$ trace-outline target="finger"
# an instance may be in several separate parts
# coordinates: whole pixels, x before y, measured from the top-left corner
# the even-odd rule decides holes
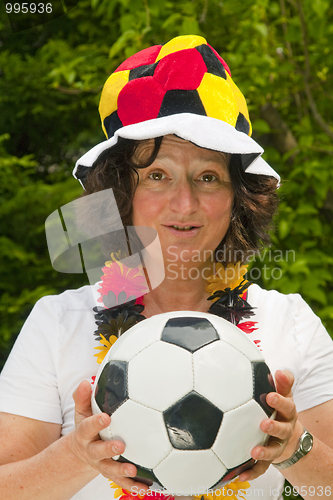
[[[258,461],[252,468],[240,474],[239,478],[240,482],[251,481],[255,479],[264,473],[268,468],[270,464],[269,462],[262,461]]]
[[[109,459],[107,460],[103,460],[99,465],[99,470],[105,477],[110,478],[115,481],[117,485],[130,492],[135,486],[135,492],[137,497],[138,492],[147,493],[149,486],[146,484],[136,480],[137,469],[133,464],[127,463],[123,463],[117,462]]]
[[[123,478],[127,477],[130,478],[134,478],[137,473],[137,469],[133,464],[127,463],[118,462],[109,458],[103,460],[99,462],[98,467],[102,474],[106,477],[110,477]]]
[[[123,453],[125,449],[124,443],[120,441],[107,441],[97,440],[89,443],[87,447],[87,451],[89,455],[92,459],[96,461],[100,461],[112,458],[117,456]],[[137,473],[135,471],[134,475]],[[127,475],[132,475],[131,473]]]
[[[285,397],[277,393],[269,393],[266,398],[267,404],[273,408],[278,412],[277,420],[284,420],[288,421],[292,420],[296,418],[296,408],[293,399],[290,397]],[[271,419],[271,424],[273,421]],[[267,424],[268,426],[268,419]]]
[[[264,432],[270,436],[277,438],[281,440],[289,440],[292,434],[293,430],[293,420],[289,422],[290,421],[282,421],[266,419],[260,423],[260,429]]]
[[[283,396],[288,397],[292,397],[292,388],[294,381],[294,377],[293,375],[290,371],[286,370],[282,371],[278,369],[275,373],[275,379],[276,391]]]
[[[269,463],[277,459],[282,455],[284,451],[284,447],[286,443],[284,443],[279,440],[273,438],[269,442],[267,446],[257,446],[251,450],[251,455],[253,459],[260,461],[268,461]]]
[[[73,398],[75,403],[75,423],[78,424],[84,419],[92,415],[91,404],[91,385],[87,380],[83,380],[76,389],[73,394]]]
[[[143,496],[145,494],[146,494],[149,488],[146,484],[142,483],[130,478],[124,477],[119,477],[115,481],[117,485],[126,490],[129,492],[133,492],[133,496],[138,496],[138,493]]]
[[[82,420],[77,428],[77,433],[81,439],[88,441],[99,439],[99,432],[104,429],[110,425],[111,419],[106,413],[100,413],[102,414],[97,414],[89,417]]]

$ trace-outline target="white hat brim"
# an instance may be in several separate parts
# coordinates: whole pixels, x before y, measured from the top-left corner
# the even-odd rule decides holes
[[[267,164],[261,157],[264,150],[260,145],[244,132],[237,131],[234,127],[225,122],[218,119],[191,113],[180,113],[154,119],[122,127],[116,131],[113,137],[96,145],[80,158],[76,163],[73,173],[75,179],[78,166],[91,167],[102,153],[116,144],[119,137],[135,140],[145,140],[163,136],[170,134],[174,134],[183,139],[191,142],[200,147],[226,153],[242,155],[242,162],[245,172],[272,176],[280,182],[280,177],[274,169]]]

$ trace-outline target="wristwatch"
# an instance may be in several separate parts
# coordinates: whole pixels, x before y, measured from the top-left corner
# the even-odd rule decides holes
[[[279,463],[273,464],[278,470],[282,470],[294,464],[303,457],[310,452],[313,446],[313,437],[304,427],[302,434],[299,439],[299,446],[297,450],[290,458],[283,461]]]

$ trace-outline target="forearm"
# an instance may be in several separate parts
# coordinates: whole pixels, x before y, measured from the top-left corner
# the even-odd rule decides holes
[[[323,443],[314,436],[314,442],[312,450],[295,464],[281,471],[282,474],[299,493],[304,498],[318,499],[331,498],[333,491],[333,449]]]
[[[30,458],[17,462],[7,464],[0,466],[0,498],[6,498],[6,500],[68,500],[88,483],[98,475],[98,471],[93,468],[76,457],[71,450],[69,443],[70,436],[68,435],[55,442],[38,454]]]

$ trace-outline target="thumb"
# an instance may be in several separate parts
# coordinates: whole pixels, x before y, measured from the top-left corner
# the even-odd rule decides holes
[[[276,391],[280,394],[285,397],[292,397],[292,388],[294,381],[294,377],[292,373],[290,371],[286,370],[280,371],[282,370],[277,370],[275,373],[275,379]]]
[[[73,394],[73,398],[75,403],[75,424],[77,425],[86,418],[92,416],[91,403],[91,385],[87,380],[83,380],[75,390]]]

